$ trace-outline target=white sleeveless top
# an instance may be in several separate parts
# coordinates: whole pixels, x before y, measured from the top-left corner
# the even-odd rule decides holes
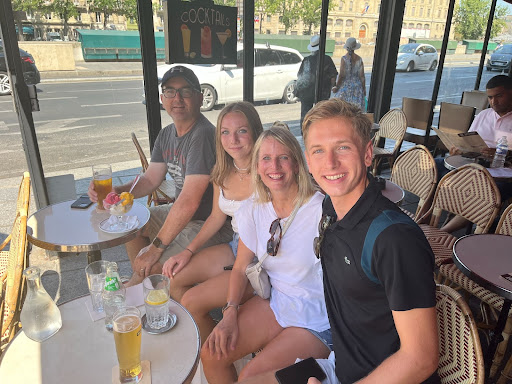
[[[221,187],[219,187],[220,192],[219,195],[219,200],[218,204],[221,211],[232,218],[231,222],[233,231],[238,233],[238,226],[236,220],[234,216],[235,213],[239,208],[244,200],[240,201],[234,200],[230,200],[225,198]]]

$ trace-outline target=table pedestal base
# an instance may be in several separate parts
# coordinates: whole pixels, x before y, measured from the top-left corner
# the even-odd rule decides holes
[[[91,252],[87,252],[87,256],[88,264],[92,263],[92,262],[102,260],[101,251],[89,251]]]
[[[489,335],[490,337],[490,342],[484,358],[485,370],[485,377],[489,378],[490,374],[490,370],[496,350],[498,345],[503,339],[502,333],[504,329],[508,316],[509,311],[512,303],[510,300],[504,299],[503,307],[500,313],[497,324],[494,330],[491,330]]]

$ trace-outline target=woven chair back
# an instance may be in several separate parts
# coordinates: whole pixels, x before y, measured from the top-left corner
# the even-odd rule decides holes
[[[483,167],[477,164],[469,164],[450,172],[439,181],[435,194],[432,206],[432,216],[430,226],[437,227],[442,211],[447,211],[463,217],[476,225],[475,234],[487,233],[494,219],[498,213],[501,205],[501,196],[494,180],[487,170]]]
[[[137,150],[141,163],[143,172],[147,171],[148,166],[148,162],[143,150],[140,145],[136,136],[132,131],[131,138],[132,136],[132,141],[134,144]]]
[[[426,131],[430,114],[432,110],[432,100],[426,100],[411,98],[404,97],[402,100],[402,109],[406,117],[407,122],[407,126],[410,127],[424,130]]]
[[[401,154],[395,161],[393,167],[391,175],[391,181],[399,185],[401,188],[418,196],[419,200],[417,210],[415,215],[415,219],[420,217],[426,210],[425,203],[429,202],[433,196],[437,182],[437,168],[433,157],[426,147],[422,145],[417,145]]]
[[[475,108],[477,113],[484,109],[488,108],[489,104],[488,96],[487,96],[486,92],[478,91],[464,91],[462,97],[461,104],[466,106],[470,106]]]
[[[391,154],[396,155],[398,151],[401,146],[405,133],[407,126],[406,118],[405,115],[401,109],[394,109],[389,111],[380,119],[379,124],[380,127],[374,138],[374,143],[378,145],[380,138],[386,138],[394,140],[395,144]]]
[[[442,102],[440,107],[439,124],[439,129],[447,131],[466,132],[468,131],[474,118],[475,112],[475,108],[473,107],[450,103]]]
[[[436,285],[436,307],[440,347],[438,374],[442,384],[484,384],[484,365],[482,352],[476,324],[469,307],[460,294],[453,289],[443,285]]]
[[[3,310],[1,314],[1,334],[0,349],[2,349],[14,336],[19,326],[19,315],[22,307],[23,285],[22,273],[27,264],[27,254],[28,250],[27,235],[27,225],[30,197],[30,177],[27,171],[25,172],[20,186],[18,195],[16,216],[11,233],[9,237],[9,251],[3,253],[1,263],[5,265],[6,269],[2,274],[2,288],[5,292],[3,297],[2,304]],[[7,260],[3,260],[3,255],[7,255]],[[5,246],[6,242],[2,245]]]
[[[512,204],[506,208],[501,216],[495,232],[495,233],[503,235],[512,236]]]

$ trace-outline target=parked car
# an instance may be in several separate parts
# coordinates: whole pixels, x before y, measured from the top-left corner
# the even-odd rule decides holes
[[[38,84],[40,81],[40,74],[35,64],[33,57],[27,52],[19,48],[22,66],[25,82],[28,84]],[[0,95],[6,95],[10,94],[11,88],[9,76],[7,72],[7,68],[5,56],[2,42],[0,40]]]
[[[510,68],[512,56],[512,44],[506,44],[508,45],[503,45],[495,50],[487,61],[486,67],[487,71],[495,70],[506,71],[508,72]]]
[[[281,100],[286,103],[292,103],[298,101],[294,95],[294,89],[297,76],[303,57],[297,50],[285,47],[260,44],[255,44],[254,93],[254,101]],[[217,104],[223,104],[236,101],[243,100],[243,70],[242,66],[243,52],[242,44],[237,46],[237,64],[215,64],[199,65],[183,64],[161,65],[157,68],[160,95],[161,91],[160,83],[164,74],[172,67],[176,65],[183,65],[191,68],[198,77],[203,95],[203,102],[202,111],[209,111]]]
[[[436,69],[438,62],[438,54],[436,48],[428,44],[410,43],[399,46],[399,48],[396,65],[396,70],[403,70],[410,72],[417,69],[421,69],[433,71]]]

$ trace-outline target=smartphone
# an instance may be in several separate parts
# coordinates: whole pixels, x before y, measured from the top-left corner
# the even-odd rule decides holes
[[[84,196],[80,196],[76,201],[71,204],[71,208],[80,209],[86,209],[94,203],[89,199],[90,198],[86,195],[82,195]]]
[[[227,265],[229,266],[225,266],[224,269],[225,271],[230,270],[234,269],[233,268],[233,265]]]
[[[321,381],[325,379],[326,375],[314,358],[310,357],[295,364],[280,370],[275,373],[275,377],[280,384],[307,384],[307,382],[310,377],[314,377]]]

